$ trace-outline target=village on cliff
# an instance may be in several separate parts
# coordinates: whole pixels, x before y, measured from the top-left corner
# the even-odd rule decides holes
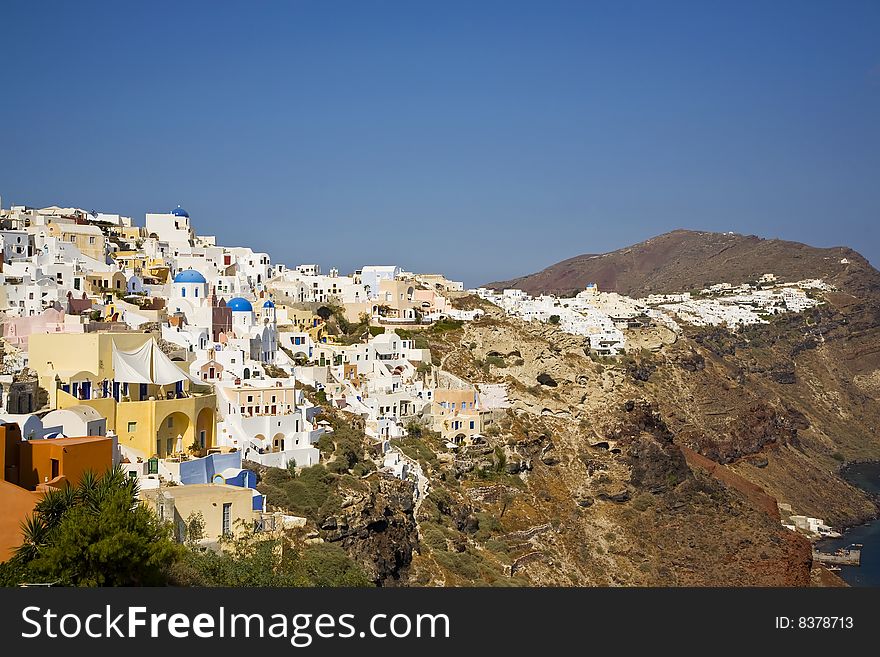
[[[678,334],[682,323],[736,327],[764,322],[773,314],[802,311],[819,303],[828,286],[821,280],[781,282],[771,273],[743,286],[720,283],[704,290],[636,299],[599,289],[594,283],[571,297],[531,296],[518,289],[472,289],[437,273],[417,274],[395,265],[365,266],[349,274],[311,264],[288,267],[248,248],[220,246],[214,236],[197,235],[188,213],[178,205],[169,212],[148,214],[142,227],[127,217],[74,208],[14,206],[0,211],[0,311],[2,318],[0,377],[0,507],[0,562],[10,556],[21,542],[21,524],[47,489],[77,484],[87,471],[100,472],[117,465],[138,482],[140,499],[163,519],[181,525],[178,538],[184,540],[185,520],[198,512],[206,520],[203,541],[208,548],[235,531],[277,531],[306,522],[276,509],[257,489],[256,474],[244,465],[301,469],[321,462],[318,440],[333,429],[320,412],[325,405],[345,414],[374,443],[375,467],[391,476],[413,480],[416,497],[426,496],[429,485],[418,464],[392,444],[415,420],[439,433],[450,451],[477,441],[508,404],[505,385],[464,380],[443,369],[419,332],[431,327],[477,320],[485,313],[480,304],[457,304],[459,298],[481,299],[524,321],[544,322],[584,338],[589,351],[610,358],[627,351],[626,329],[654,324]],[[363,325],[362,335],[341,335],[330,326]]]

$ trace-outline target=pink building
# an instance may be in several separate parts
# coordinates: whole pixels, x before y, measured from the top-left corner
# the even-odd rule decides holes
[[[38,315],[14,318],[7,318],[2,321],[2,335],[7,342],[26,351],[29,336],[33,334],[64,333],[83,333],[83,327],[79,317],[66,314],[63,309],[49,308]]]

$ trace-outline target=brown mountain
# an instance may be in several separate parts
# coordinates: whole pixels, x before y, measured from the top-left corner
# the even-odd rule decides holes
[[[702,288],[715,283],[728,282],[736,284],[754,280],[765,273],[774,273],[783,280],[794,281],[806,278],[822,278],[857,296],[869,291],[880,292],[880,275],[860,254],[847,247],[818,248],[795,242],[762,238],[752,235],[676,230],[606,254],[585,254],[562,261],[541,271],[514,279],[486,284],[490,289],[519,288],[531,294],[546,293],[565,294],[582,289],[589,283],[596,283],[600,289],[638,297],[653,293],[672,293]]]

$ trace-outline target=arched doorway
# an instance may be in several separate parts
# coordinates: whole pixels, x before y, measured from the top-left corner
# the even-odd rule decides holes
[[[155,454],[161,458],[165,458],[179,451],[184,453],[191,444],[193,439],[193,432],[190,420],[183,412],[173,412],[161,420],[157,427],[156,437]]]
[[[216,421],[215,423],[215,413],[213,409],[206,407],[199,412],[197,417],[195,438],[202,450],[206,450],[214,446]]]
[[[278,433],[273,437],[272,446],[272,451],[274,452],[285,451],[285,437],[283,433]]]

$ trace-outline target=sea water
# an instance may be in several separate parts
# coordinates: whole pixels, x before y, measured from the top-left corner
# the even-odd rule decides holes
[[[847,547],[855,543],[863,544],[861,555],[861,565],[857,567],[843,566],[837,574],[852,586],[880,587],[880,518],[862,525],[856,526],[844,532],[841,538],[821,540],[816,547],[825,552]],[[851,484],[876,495],[880,495],[880,462],[855,463],[845,470],[844,477]]]

